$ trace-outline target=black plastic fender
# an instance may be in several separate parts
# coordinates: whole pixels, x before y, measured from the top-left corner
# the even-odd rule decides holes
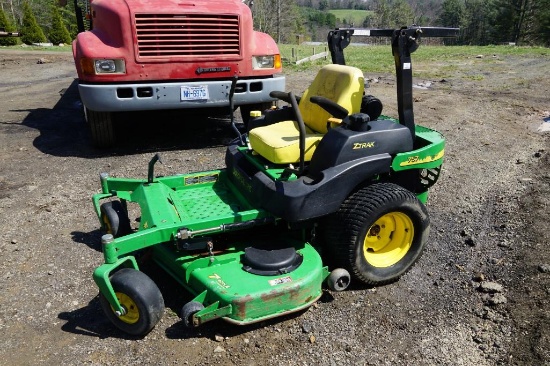
[[[344,200],[358,187],[372,180],[375,176],[390,172],[392,157],[388,154],[380,154],[364,157],[328,168],[316,174],[314,178],[306,175],[291,181],[274,181],[262,171],[256,168],[235,147],[229,146],[226,159],[229,178],[253,206],[260,207],[289,222],[299,222],[327,215],[336,211]]]

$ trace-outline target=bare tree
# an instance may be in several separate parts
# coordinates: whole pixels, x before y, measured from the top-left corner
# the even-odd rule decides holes
[[[275,0],[255,0],[252,7],[253,12],[255,29],[270,34],[278,43],[290,41],[296,29],[296,21],[299,16],[297,10],[295,1]]]

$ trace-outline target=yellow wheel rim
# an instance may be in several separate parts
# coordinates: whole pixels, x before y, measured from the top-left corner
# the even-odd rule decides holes
[[[115,292],[116,296],[119,302],[124,309],[126,313],[118,318],[128,324],[135,324],[139,319],[139,310],[135,302],[127,295],[123,293]]]
[[[371,265],[375,267],[389,267],[399,262],[407,253],[411,247],[414,236],[414,228],[413,223],[409,216],[400,212],[390,212],[380,217],[368,230],[363,245],[363,254],[366,261]]]
[[[113,233],[111,223],[107,216],[105,215],[106,214],[102,215],[102,220],[105,226],[106,231],[108,234],[112,234]]]

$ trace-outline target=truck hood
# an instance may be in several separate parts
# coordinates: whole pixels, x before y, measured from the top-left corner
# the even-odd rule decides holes
[[[212,13],[237,14],[242,12],[241,7],[246,6],[240,0],[124,0],[132,13],[157,13],[161,14],[166,13]]]

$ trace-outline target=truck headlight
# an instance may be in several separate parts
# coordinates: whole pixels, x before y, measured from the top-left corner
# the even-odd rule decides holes
[[[272,55],[256,56],[252,58],[253,68],[255,69],[278,68],[282,67],[281,66],[281,59],[279,54],[275,54],[277,55]]]
[[[126,74],[125,65],[125,61],[122,59],[97,59],[81,58],[81,68],[83,73],[88,75],[109,74]]]
[[[96,59],[94,63],[95,65],[95,70],[96,74],[113,73],[125,73],[125,64],[124,60],[120,59]]]
[[[114,60],[96,60],[95,63],[95,69],[96,73],[113,73],[116,71],[116,67],[115,62]]]

